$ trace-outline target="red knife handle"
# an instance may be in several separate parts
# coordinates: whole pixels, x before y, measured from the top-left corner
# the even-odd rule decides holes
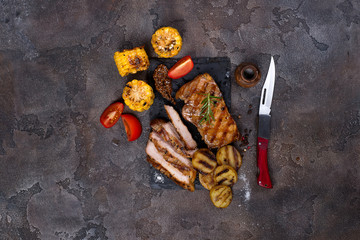
[[[268,188],[272,188],[272,185],[268,169],[267,153],[268,149],[268,139],[262,138],[263,137],[258,137],[258,145],[257,150],[258,148],[258,154],[257,163],[259,171],[258,180],[258,184],[263,187]]]

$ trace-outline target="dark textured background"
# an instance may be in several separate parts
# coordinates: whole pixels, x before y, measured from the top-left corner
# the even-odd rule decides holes
[[[217,1],[46,1],[0,0],[0,239],[287,239],[360,239],[360,81],[358,72],[360,68],[360,4],[359,0],[295,1],[225,0]],[[211,204],[207,191],[199,190],[193,193],[182,190],[155,190],[150,188],[148,170],[144,149],[149,131],[149,111],[136,114],[144,125],[144,131],[139,141],[128,143],[122,123],[106,130],[99,122],[99,116],[110,103],[120,97],[125,83],[134,78],[144,78],[145,72],[124,78],[119,76],[113,60],[113,54],[116,50],[144,45],[150,57],[156,57],[150,45],[151,34],[158,28],[167,25],[176,27],[183,37],[184,45],[178,57],[189,55],[196,57],[229,57],[232,64],[232,74],[239,63],[251,60],[265,74],[272,54],[277,65],[277,79],[272,108],[272,130],[269,158],[274,187],[271,191],[256,185],[256,115],[263,78],[254,88],[244,89],[236,85],[232,75],[232,112],[242,133],[251,129],[249,140],[251,148],[245,152],[238,182],[234,187],[234,200],[226,210],[217,209]],[[242,151],[243,147],[237,142],[236,147]],[[251,104],[253,111],[248,113]]]

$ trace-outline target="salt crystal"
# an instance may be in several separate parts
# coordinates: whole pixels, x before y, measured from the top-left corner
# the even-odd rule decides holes
[[[239,177],[243,182],[244,180],[245,186],[244,188],[245,192],[245,200],[246,202],[250,200],[251,192],[250,185],[248,179],[247,179],[245,174],[241,174]]]
[[[164,183],[164,179],[163,175],[160,174],[156,172],[154,175],[155,179],[155,182],[158,183]]]

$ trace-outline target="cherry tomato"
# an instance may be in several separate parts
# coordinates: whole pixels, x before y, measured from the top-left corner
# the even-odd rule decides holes
[[[124,124],[128,139],[128,141],[133,141],[139,138],[142,132],[142,127],[140,122],[134,115],[130,114],[122,114],[121,117]]]
[[[119,119],[123,111],[124,107],[123,103],[117,102],[114,103],[108,106],[102,114],[100,118],[100,121],[102,125],[106,128],[110,128],[110,127],[114,126]]]
[[[168,72],[168,77],[172,78],[173,79],[177,79],[182,77],[189,73],[193,68],[194,66],[194,64],[190,56],[186,56],[181,59],[172,67],[170,69]]]

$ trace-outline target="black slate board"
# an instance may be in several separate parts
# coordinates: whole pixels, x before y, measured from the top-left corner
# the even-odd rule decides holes
[[[231,106],[231,85],[230,76],[231,66],[230,59],[226,57],[218,57],[214,58],[193,58],[194,66],[192,71],[184,77],[172,81],[173,93],[173,98],[177,90],[184,84],[193,79],[198,75],[204,73],[209,73],[218,85],[223,95],[226,104],[229,110]],[[159,64],[163,64],[170,68],[180,59],[164,59],[154,58],[150,60],[150,66],[147,75],[148,82],[153,88],[155,92],[155,98],[154,103],[150,109],[150,120],[157,118],[163,118],[168,119],[164,108],[164,104],[173,105],[161,96],[155,89],[153,77],[153,73],[155,69]],[[151,166],[149,171],[150,175],[150,187],[156,189],[183,189],[171,180],[152,167]],[[183,119],[182,120],[192,134],[199,148],[206,146],[195,126]],[[184,104],[182,100],[176,100],[176,104],[174,107],[181,116],[181,110]],[[195,184],[195,188],[199,189],[203,188],[196,178]]]

